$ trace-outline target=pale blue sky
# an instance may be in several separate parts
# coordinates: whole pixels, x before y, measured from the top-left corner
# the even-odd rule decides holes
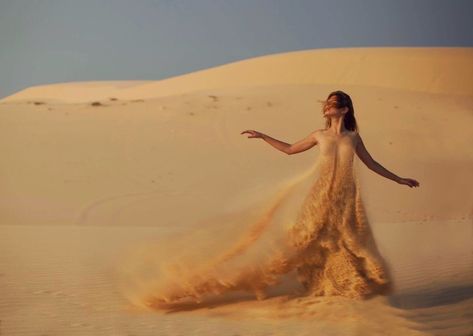
[[[473,46],[473,1],[469,0],[236,0],[0,0],[0,98],[34,85],[74,81],[115,80],[157,80],[252,57],[283,52],[319,48],[388,46]]]

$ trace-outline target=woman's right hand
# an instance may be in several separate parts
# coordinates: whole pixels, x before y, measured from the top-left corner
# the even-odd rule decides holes
[[[253,130],[246,130],[242,132],[241,133],[241,134],[245,134],[246,133],[251,134],[247,137],[250,138],[263,138],[264,134],[260,132]]]

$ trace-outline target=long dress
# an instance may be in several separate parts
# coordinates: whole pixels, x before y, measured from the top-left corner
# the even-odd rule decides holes
[[[354,298],[361,298],[376,294],[387,294],[392,288],[392,284],[388,279],[387,268],[378,250],[362,203],[358,181],[353,168],[354,154],[356,146],[356,132],[351,132],[346,135],[334,135],[326,131],[319,134],[321,152],[319,158],[320,177],[314,184],[306,199],[292,232],[292,242],[301,248],[302,253],[298,256],[297,269],[300,280],[312,295],[339,295]]]
[[[224,248],[211,247],[204,253],[193,252],[194,245],[191,239],[198,240],[197,236],[191,237],[179,250],[190,250],[186,258],[183,254],[167,260],[167,264],[163,266],[160,280],[146,299],[147,305],[177,302],[187,297],[199,302],[205,300],[206,295],[221,295],[233,291],[245,291],[254,293],[259,300],[265,297],[267,289],[280,283],[283,276],[292,272],[302,286],[305,295],[324,296],[338,295],[355,299],[363,299],[377,294],[384,295],[390,293],[392,286],[387,267],[377,248],[361,199],[359,183],[353,165],[357,138],[356,131],[338,135],[321,130],[318,134],[319,155],[315,165],[305,175],[294,181],[271,200],[258,217],[242,217],[247,221],[252,221],[245,228],[225,236],[225,228],[207,235],[207,243],[225,240]]]

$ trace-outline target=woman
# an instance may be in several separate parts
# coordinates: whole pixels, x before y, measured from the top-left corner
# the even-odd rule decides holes
[[[278,192],[264,201],[220,221],[216,221],[202,226],[203,237],[197,236],[197,232],[183,236],[176,254],[168,253],[165,264],[160,265],[161,273],[151,293],[145,300],[150,305],[172,304],[186,298],[201,302],[206,294],[219,295],[233,291],[253,292],[258,299],[266,297],[269,289],[290,280],[290,292],[295,293],[302,289],[305,295],[335,295],[358,299],[366,298],[375,294],[386,294],[392,286],[381,256],[378,251],[361,201],[358,182],[353,167],[353,160],[355,152],[368,167],[383,176],[411,187],[420,185],[415,179],[398,177],[373,160],[365,148],[357,129],[352,101],[348,95],[340,90],[330,93],[323,107],[324,116],[327,120],[326,129],[317,130],[304,139],[291,145],[275,139],[254,130],[246,130],[240,134],[250,134],[249,138],[261,138],[284,153],[295,154],[320,144],[320,153],[315,165],[306,173],[293,179]],[[196,244],[205,244],[199,248]]]
[[[305,138],[293,144],[285,143],[260,132],[248,129],[240,134],[250,134],[249,138],[261,138],[277,149],[287,154],[301,153],[320,143],[319,167],[320,175],[307,196],[291,232],[291,242],[299,251],[291,266],[296,268],[299,280],[312,295],[339,295],[354,298],[363,298],[376,294],[387,293],[392,287],[387,275],[387,270],[377,248],[362,205],[358,184],[353,172],[353,154],[356,153],[363,163],[375,172],[398,183],[414,187],[419,186],[419,182],[413,179],[400,177],[387,170],[373,159],[366,149],[359,133],[350,96],[342,91],[335,91],[330,93],[323,106],[323,113],[326,120],[326,128],[314,131]]]

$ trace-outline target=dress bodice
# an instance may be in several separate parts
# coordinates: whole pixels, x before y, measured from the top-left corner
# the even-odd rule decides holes
[[[340,135],[331,134],[328,130],[322,130],[317,133],[317,139],[319,143],[320,152],[318,160],[320,166],[321,172],[326,174],[330,173],[334,178],[338,175],[340,177],[339,173],[347,172],[351,174],[353,167],[354,154],[356,150],[356,146],[357,140],[355,131]]]
[[[344,156],[353,156],[356,146],[356,131],[355,131],[340,135],[331,134],[326,130],[322,130],[317,133],[317,139],[319,143],[320,147],[320,156],[331,156],[335,155],[343,157]]]

